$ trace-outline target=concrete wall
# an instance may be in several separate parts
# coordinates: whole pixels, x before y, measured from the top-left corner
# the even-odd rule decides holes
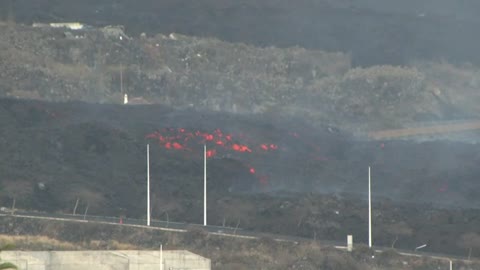
[[[2,259],[16,264],[20,270],[83,270],[87,269],[106,270],[149,270],[151,269],[160,270],[160,251],[119,250],[121,251],[41,251],[37,252],[21,251],[3,251],[0,255]],[[164,270],[211,270],[211,264],[210,259],[205,258],[190,252],[181,250],[183,251],[163,251],[162,255],[163,259],[162,261]]]

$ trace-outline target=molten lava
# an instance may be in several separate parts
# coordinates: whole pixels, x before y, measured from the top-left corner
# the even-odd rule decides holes
[[[206,157],[209,159],[217,157],[229,157],[233,154],[238,158],[242,160],[251,160],[248,155],[261,152],[266,154],[260,156],[261,158],[269,158],[264,155],[282,150],[288,149],[288,146],[280,146],[271,142],[258,142],[255,138],[251,138],[247,135],[243,134],[238,134],[224,133],[221,129],[216,129],[212,132],[206,132],[198,130],[192,131],[186,128],[164,128],[145,135],[146,140],[156,140],[161,147],[168,150],[175,150],[183,152],[192,157],[199,157],[204,156],[199,153],[202,145],[207,145]],[[321,155],[319,146],[314,145],[308,145],[307,148],[311,151],[310,156],[311,160],[326,161],[329,159]],[[256,177],[261,185],[264,186],[268,184],[268,176],[262,175]],[[300,140],[300,135],[296,132],[292,132],[288,134],[297,141]],[[249,173],[253,175],[257,175],[257,169],[252,166],[248,166]]]

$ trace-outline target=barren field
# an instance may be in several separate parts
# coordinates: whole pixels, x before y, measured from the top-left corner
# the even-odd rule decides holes
[[[208,165],[209,219],[212,224],[236,226],[252,230],[321,239],[344,240],[346,234],[353,233],[356,240],[365,241],[367,236],[367,167],[373,169],[374,231],[375,244],[411,249],[428,242],[428,251],[479,256],[480,199],[477,195],[480,156],[479,131],[404,138],[397,140],[370,140],[364,135],[369,131],[415,127],[480,118],[479,74],[476,35],[471,34],[478,24],[474,16],[454,19],[440,9],[422,16],[411,9],[387,17],[390,24],[377,24],[389,13],[379,5],[373,9],[342,1],[300,5],[294,18],[305,18],[293,22],[285,15],[287,1],[272,6],[245,1],[220,5],[214,1],[186,7],[183,1],[162,1],[155,5],[147,1],[132,6],[123,1],[95,3],[82,2],[77,6],[61,3],[5,1],[0,28],[0,199],[2,206],[34,210],[71,212],[77,200],[79,209],[89,208],[89,213],[116,216],[143,217],[146,191],[146,145],[150,144],[152,163],[152,211],[154,218],[199,223],[202,217],[203,145],[207,146]],[[32,22],[78,21],[85,23],[83,29],[54,28]],[[417,38],[408,31],[416,27],[421,32]],[[122,105],[126,93],[130,99],[130,105]],[[324,20],[329,21],[329,27],[318,27]],[[125,23],[125,28],[104,26]],[[384,25],[399,30],[385,32]]]

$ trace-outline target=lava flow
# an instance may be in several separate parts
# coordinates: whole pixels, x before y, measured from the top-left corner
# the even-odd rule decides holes
[[[146,139],[156,139],[160,145],[167,149],[182,150],[189,151],[201,144],[205,144],[211,149],[207,151],[207,157],[212,158],[216,156],[220,149],[225,152],[229,150],[241,153],[251,153],[256,150],[263,151],[273,151],[278,150],[279,147],[275,144],[271,143],[264,143],[255,145],[251,142],[240,142],[240,138],[236,137],[242,137],[245,141],[245,136],[235,136],[231,134],[224,134],[220,129],[216,129],[211,133],[199,131],[189,131],[184,128],[165,128],[163,129],[146,135]]]
[[[289,148],[285,145],[280,146],[272,142],[260,141],[259,139],[251,138],[247,135],[243,134],[238,134],[226,133],[219,129],[216,129],[212,132],[199,131],[199,130],[192,131],[185,128],[165,128],[148,134],[144,137],[149,140],[155,140],[163,149],[181,151],[190,156],[201,157],[200,150],[202,144],[207,146],[206,157],[209,159],[214,158],[233,157],[243,160],[252,160],[247,156],[252,155],[258,156],[260,153],[264,158],[268,158],[265,154],[281,151]],[[259,183],[263,186],[268,184],[268,176],[259,174],[258,170],[254,166],[248,165],[248,172],[256,177]],[[312,160],[317,160],[324,161],[329,159],[322,156],[319,157],[319,147],[308,146],[307,148],[313,151],[310,155]],[[296,132],[288,135],[296,141],[298,141],[300,136]]]
[[[195,149],[199,149],[199,145],[203,144],[207,145],[206,158],[213,158],[228,155],[232,152],[237,153],[251,154],[255,151],[269,152],[278,150],[279,148],[276,144],[270,143],[264,143],[256,144],[250,140],[244,135],[237,136],[229,133],[225,133],[219,129],[216,129],[212,132],[194,131],[190,131],[184,128],[163,128],[162,130],[156,131],[146,135],[146,139],[151,139],[156,140],[161,147],[170,150],[176,150],[188,152],[192,152]],[[257,170],[253,167],[249,165],[249,174],[256,175]],[[259,182],[264,186],[267,182],[265,176],[259,177]]]

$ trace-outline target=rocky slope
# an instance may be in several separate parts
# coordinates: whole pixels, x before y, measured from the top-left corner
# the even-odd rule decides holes
[[[478,19],[479,2],[474,0],[463,0],[458,3],[446,0],[408,0],[399,2],[394,0],[364,0],[360,1],[342,0],[300,0],[293,2],[285,0],[205,0],[193,3],[188,0],[139,0],[134,2],[127,0],[76,1],[72,0],[59,1],[39,0],[33,2],[26,0],[5,0],[0,3],[0,16],[21,23],[71,21],[82,21],[96,26],[115,25],[126,25],[128,33],[137,36],[143,32],[155,35],[159,33],[168,34],[172,32],[205,37],[215,37],[232,42],[244,42],[258,46],[268,46],[289,47],[298,45],[306,48],[351,53],[355,65],[367,66],[383,64],[404,65],[419,58],[430,60],[444,59],[459,63],[467,61],[480,64],[480,59],[477,52],[480,42],[477,34],[480,23]]]
[[[361,129],[365,130],[402,127],[416,121],[462,119],[478,117],[480,113],[476,105],[480,98],[477,89],[480,83],[476,78],[479,71],[473,66],[458,67],[445,63],[428,63],[420,62],[410,67],[379,66],[352,69],[348,55],[305,50],[297,47],[285,49],[273,48],[257,48],[249,45],[228,43],[213,39],[188,37],[177,34],[135,37],[127,37],[120,28],[74,30],[24,26],[5,23],[0,26],[1,35],[0,42],[1,56],[0,95],[7,97],[29,98],[56,101],[80,100],[89,102],[112,103],[122,103],[124,93],[148,103],[156,103],[179,108],[193,108],[246,114],[265,113],[276,114],[280,117],[291,115],[307,119],[315,125],[332,124],[348,130]]]

